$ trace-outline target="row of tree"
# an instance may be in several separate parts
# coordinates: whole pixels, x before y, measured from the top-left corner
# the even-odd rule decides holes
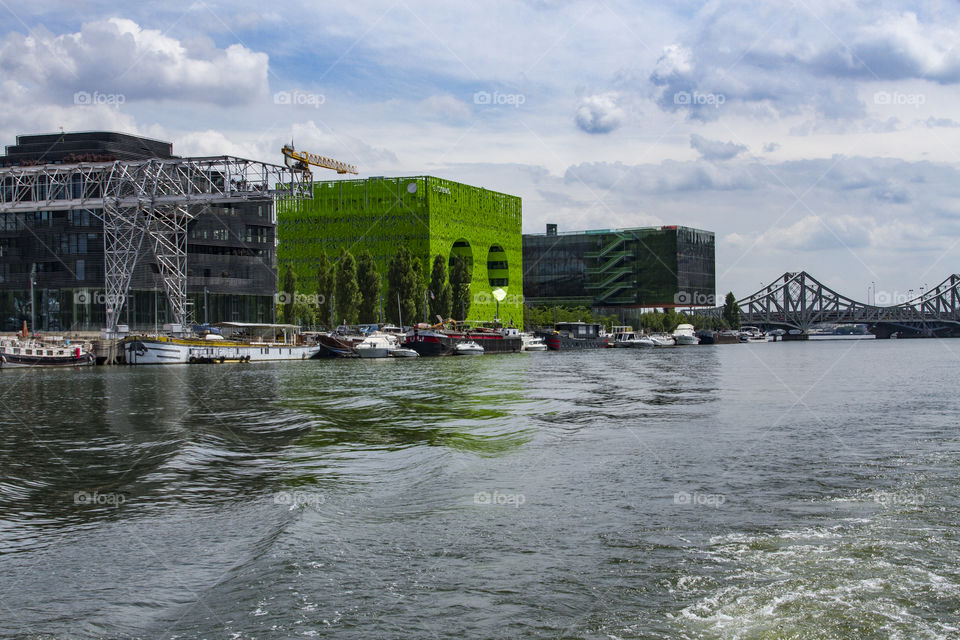
[[[469,265],[463,257],[455,256],[448,278],[447,269],[447,260],[439,254],[434,257],[429,282],[427,286],[420,261],[415,259],[406,247],[401,247],[393,257],[388,267],[387,284],[388,296],[384,303],[387,318],[393,323],[401,325],[401,320],[411,325],[418,321],[433,322],[438,318],[446,319],[454,317],[464,320],[467,316],[471,307]]]
[[[384,314],[391,323],[400,324],[401,319],[409,325],[439,316],[445,319],[452,317],[466,318],[471,306],[469,265],[463,257],[455,257],[448,280],[446,260],[440,255],[435,256],[428,289],[421,262],[415,259],[406,247],[401,247],[392,258],[387,270],[386,295],[384,300],[382,279],[371,252],[365,251],[356,258],[342,247],[336,261],[329,261],[325,251],[321,251],[316,274],[316,295],[299,295],[297,277],[291,265],[286,266],[282,281],[279,309],[285,322],[304,325],[327,324],[333,326],[341,322],[348,324],[366,324],[382,322]]]
[[[328,320],[332,325],[339,319],[354,324],[358,322],[373,323],[378,321],[382,281],[372,254],[366,250],[357,258],[342,248],[335,262],[330,261],[325,251],[321,251],[316,276],[315,295],[300,295],[297,277],[291,265],[285,267],[279,300],[284,322],[305,325],[311,325]]]
[[[595,314],[586,306],[571,307],[559,306],[528,306],[524,312],[524,322],[525,330],[529,331],[542,327],[549,327],[560,322],[578,322],[603,324],[607,328],[618,323],[615,315],[606,316]]]
[[[726,296],[722,311],[719,316],[698,314],[688,315],[667,307],[663,312],[656,310],[641,314],[639,318],[640,328],[652,332],[672,332],[680,324],[693,324],[697,329],[710,330],[736,329],[740,327],[739,312],[734,294],[730,292]],[[574,307],[552,306],[530,306],[525,311],[525,326],[528,331],[540,327],[551,326],[558,322],[579,322],[603,324],[607,328],[620,323],[615,315],[607,316],[595,315],[585,306]]]

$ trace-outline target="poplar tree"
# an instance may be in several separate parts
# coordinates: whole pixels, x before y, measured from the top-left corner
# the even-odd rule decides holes
[[[359,307],[359,322],[364,323],[373,323],[378,321],[378,312],[382,286],[382,281],[372,254],[367,250],[360,254],[357,260],[357,278],[361,299]]]
[[[409,325],[414,325],[417,321],[415,317],[417,305],[414,297],[415,291],[415,277],[413,269],[413,260],[409,251],[405,246],[401,246],[389,264],[387,280],[387,295],[384,302],[385,314],[393,323],[400,325],[401,320]],[[402,315],[402,320],[398,315],[398,308]]]
[[[468,317],[471,303],[470,293],[469,269],[466,259],[462,256],[456,256],[453,263],[450,274],[450,284],[452,292],[452,314],[455,316],[460,315],[460,319],[464,321]]]
[[[332,304],[334,296],[336,266],[329,261],[325,250],[321,250],[319,257],[316,277],[317,283],[317,301],[318,311],[317,316],[321,321],[325,318],[329,321],[331,327],[335,326],[336,320],[333,319],[333,311]]]
[[[736,298],[732,291],[726,295],[722,314],[724,321],[733,329],[738,329],[740,326],[740,318]]]
[[[442,255],[436,255],[434,259],[431,276],[430,291],[432,295],[430,302],[430,310],[431,322],[437,315],[444,319],[451,317],[452,297],[452,291],[450,285],[447,281],[446,262]]]
[[[287,264],[284,271],[283,284],[280,301],[282,305],[284,322],[292,323],[293,317],[293,310],[296,297],[297,278],[291,264]]]
[[[335,301],[338,321],[342,321],[349,325],[357,322],[360,294],[357,279],[357,272],[356,263],[352,255],[345,248],[341,248],[336,271],[335,286]]]
[[[417,321],[425,320],[428,313],[427,304],[427,289],[422,264],[420,260],[414,259],[412,264],[413,278],[413,297],[415,301],[417,312]]]

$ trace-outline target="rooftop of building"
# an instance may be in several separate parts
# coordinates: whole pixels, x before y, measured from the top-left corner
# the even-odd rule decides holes
[[[540,237],[569,236],[586,235],[602,235],[618,233],[626,233],[660,231],[686,230],[712,234],[712,231],[691,227],[676,225],[667,225],[642,227],[588,230],[566,231],[560,232],[556,230],[556,225],[547,224],[547,232],[539,233],[524,233],[523,236]]]
[[[42,134],[18,135],[15,144],[5,146],[5,156],[0,156],[0,166],[45,164],[126,160],[142,160],[152,158],[174,158],[172,147],[172,143],[124,133],[104,131],[91,131],[87,132],[62,132]]]
[[[490,189],[442,177],[427,175],[407,175],[403,176],[371,176],[364,178],[322,180],[314,180],[315,185],[356,184],[361,184],[370,181],[388,180],[395,181],[431,180],[454,184],[484,191],[493,194],[513,198],[520,198],[520,196],[497,191]]]

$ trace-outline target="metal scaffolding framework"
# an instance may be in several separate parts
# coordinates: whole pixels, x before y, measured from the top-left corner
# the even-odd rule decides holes
[[[302,173],[285,167],[228,156],[69,164],[52,164],[0,168],[0,213],[83,209],[103,221],[107,329],[115,330],[127,297],[135,266],[145,250],[144,241],[149,237],[175,321],[184,326],[187,322],[187,226],[201,206],[244,201],[268,201],[278,197],[311,198],[312,190],[303,181]]]

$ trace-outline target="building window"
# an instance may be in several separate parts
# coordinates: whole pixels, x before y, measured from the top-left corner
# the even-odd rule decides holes
[[[91,215],[89,210],[70,210],[68,213],[68,222],[70,226],[85,227],[91,226]]]
[[[246,226],[246,243],[259,243],[264,244],[269,241],[269,227],[253,226]]]
[[[76,279],[80,281],[85,280],[85,260],[80,259],[75,262],[75,269]]]

